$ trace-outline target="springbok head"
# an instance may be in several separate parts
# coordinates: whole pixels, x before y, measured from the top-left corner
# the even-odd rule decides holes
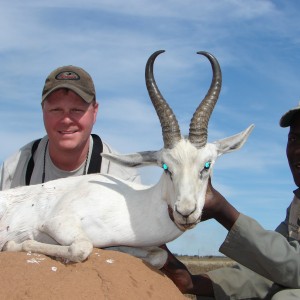
[[[162,185],[161,196],[167,203],[169,210],[169,215],[179,229],[184,230],[192,228],[200,221],[209,177],[211,174],[214,164],[218,156],[241,148],[246,141],[254,126],[252,125],[242,132],[233,136],[211,143],[207,142],[208,123],[218,98],[221,89],[222,77],[220,66],[216,58],[212,54],[202,51],[196,53],[206,56],[209,60],[212,66],[213,76],[210,87],[206,95],[197,108],[190,122],[189,134],[186,138],[181,135],[177,119],[171,108],[163,97],[158,88],[153,75],[153,67],[156,57],[165,51],[161,50],[152,54],[147,61],[145,72],[146,84],[148,92],[161,124],[164,146],[161,150],[155,151],[148,151],[125,155],[116,155],[104,154],[105,157],[115,162],[126,166],[135,167],[150,165],[157,165],[163,168],[164,172],[161,179],[157,185]]]

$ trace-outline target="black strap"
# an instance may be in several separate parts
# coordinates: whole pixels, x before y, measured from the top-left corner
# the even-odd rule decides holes
[[[98,173],[101,171],[102,156],[99,154],[103,152],[103,144],[101,139],[98,135],[94,134],[92,134],[93,142],[93,148],[92,150],[90,162],[87,174]],[[31,156],[29,161],[27,167],[25,178],[25,184],[29,186],[34,167],[34,161],[33,157],[41,140],[42,139],[37,139],[39,140],[34,141],[31,151]]]
[[[28,185],[30,184],[30,181],[34,167],[34,161],[33,157],[36,150],[41,140],[42,139],[39,139],[35,140],[32,146],[31,152],[31,156],[29,161],[27,167],[25,178],[25,184]]]
[[[103,157],[99,154],[103,152],[103,144],[101,139],[98,135],[94,134],[92,134],[93,142],[93,147],[90,162],[87,174],[98,173],[99,173],[101,169],[102,158]]]

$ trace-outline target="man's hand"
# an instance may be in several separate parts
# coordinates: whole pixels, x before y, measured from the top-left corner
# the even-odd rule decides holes
[[[217,220],[221,224],[229,231],[239,216],[239,212],[216,190],[213,187],[211,183],[211,178],[209,178],[206,194],[205,203],[201,219],[203,221],[213,218]]]
[[[167,261],[161,271],[169,277],[183,294],[190,294],[206,296],[213,296],[213,290],[212,283],[209,277],[205,274],[193,275],[188,271],[187,267],[174,256],[165,245],[162,245],[161,248],[167,251],[168,255]]]

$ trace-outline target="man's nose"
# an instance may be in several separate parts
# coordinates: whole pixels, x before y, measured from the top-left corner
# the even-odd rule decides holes
[[[66,111],[64,112],[63,113],[63,114],[61,118],[61,121],[68,122],[72,122],[73,120],[73,119],[72,115],[70,111]]]

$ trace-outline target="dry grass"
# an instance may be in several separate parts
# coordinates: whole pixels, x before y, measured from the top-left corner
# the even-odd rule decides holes
[[[181,256],[177,256],[178,259],[185,264],[191,273],[194,274],[204,273],[218,268],[225,267],[233,265],[233,261],[229,258],[220,256],[220,257],[211,256],[205,257],[201,257]]]
[[[192,274],[198,274],[205,273],[209,271],[223,267],[233,266],[233,261],[228,258],[224,257],[216,257],[212,256],[206,257],[201,257],[181,256],[177,256],[178,259],[186,265],[189,270]],[[196,299],[196,296],[191,295],[187,295],[187,298],[192,299]]]

